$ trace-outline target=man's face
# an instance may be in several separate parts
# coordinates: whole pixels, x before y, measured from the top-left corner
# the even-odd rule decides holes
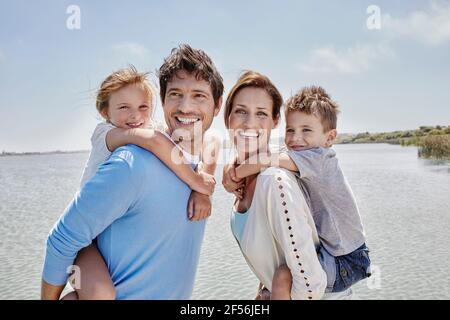
[[[202,135],[211,125],[213,118],[219,113],[222,100],[221,97],[216,108],[210,84],[204,80],[197,80],[194,75],[180,69],[170,80],[167,85],[165,96],[165,101],[163,105],[164,116],[170,132],[174,136],[183,136],[183,141],[195,139],[201,139]]]

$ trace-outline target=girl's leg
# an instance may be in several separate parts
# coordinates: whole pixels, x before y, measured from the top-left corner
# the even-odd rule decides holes
[[[71,292],[62,297],[61,300],[79,300],[78,297],[77,293],[74,291],[72,292]]]
[[[80,269],[80,288],[74,288],[78,299],[81,300],[115,300],[116,296],[116,292],[107,267],[102,256],[98,250],[97,246],[94,243],[83,249],[78,254],[75,263]],[[62,299],[71,298],[76,298],[74,296],[69,294]]]
[[[290,270],[286,265],[282,265],[277,268],[274,274],[272,284],[272,289],[271,300],[291,300],[291,294],[292,278]]]

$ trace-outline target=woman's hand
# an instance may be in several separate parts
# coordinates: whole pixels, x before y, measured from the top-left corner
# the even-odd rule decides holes
[[[235,165],[233,164],[229,164],[224,166],[223,173],[222,183],[226,191],[232,193],[240,200],[243,198],[243,188],[245,185],[245,180],[243,179],[238,179],[236,178]]]
[[[208,218],[211,214],[211,201],[210,196],[194,191],[192,191],[189,199],[188,206],[188,216],[189,220],[194,221],[199,221]]]

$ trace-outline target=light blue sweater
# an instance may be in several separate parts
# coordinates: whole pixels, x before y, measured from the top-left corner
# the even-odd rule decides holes
[[[63,285],[68,279],[67,268],[72,265],[78,251],[87,246],[97,237],[97,245],[104,258],[117,291],[117,299],[189,299],[192,292],[206,221],[192,222],[187,219],[187,205],[191,189],[183,182],[152,153],[133,145],[127,145],[116,150],[109,159],[99,169],[94,177],[81,189],[52,230],[48,238],[43,274],[43,280],[54,285]]]

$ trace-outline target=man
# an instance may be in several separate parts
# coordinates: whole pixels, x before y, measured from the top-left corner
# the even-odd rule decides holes
[[[94,177],[82,188],[53,229],[48,237],[42,284],[42,299],[58,299],[68,278],[67,270],[72,265],[78,251],[89,244],[97,237],[97,245],[104,258],[116,289],[117,299],[187,299],[191,297],[206,220],[192,222],[187,219],[186,209],[191,190],[152,153],[133,145],[127,145],[116,150],[99,169]],[[188,154],[192,155],[192,166],[196,164],[203,135],[220,109],[223,92],[223,80],[211,60],[203,51],[194,49],[187,45],[182,45],[172,51],[159,70],[160,93],[169,135],[178,132],[180,147]]]

